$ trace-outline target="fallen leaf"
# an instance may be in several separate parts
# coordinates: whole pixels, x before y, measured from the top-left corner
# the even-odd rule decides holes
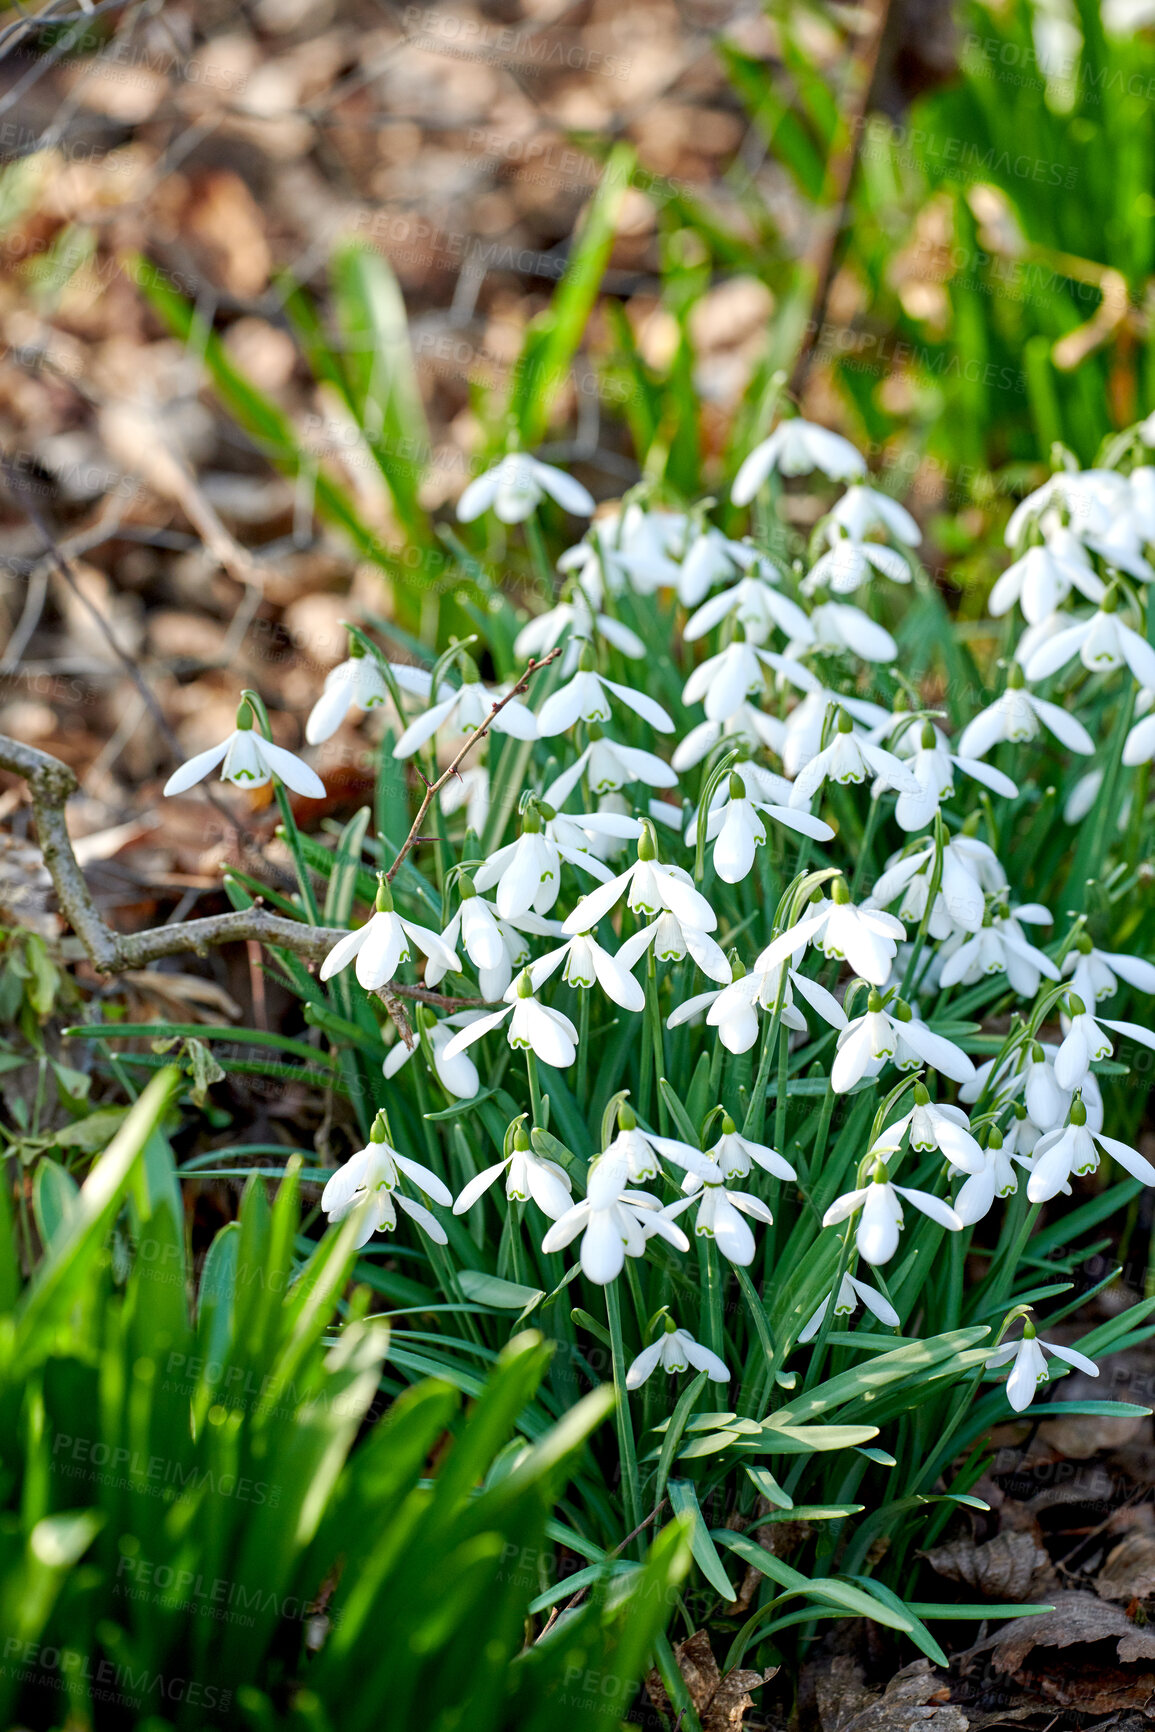
[[[974,1588],[990,1599],[1022,1601],[1030,1597],[1033,1581],[1038,1573],[1050,1568],[1049,1554],[1031,1531],[1021,1530],[1000,1533],[986,1543],[976,1544],[971,1539],[963,1539],[925,1553],[926,1560],[939,1575]]]
[[[1131,1535],[1121,1541],[1108,1555],[1096,1578],[1095,1585],[1100,1597],[1107,1600],[1127,1602],[1155,1595],[1155,1539],[1142,1533]]]
[[[914,1728],[925,1728],[927,1732],[968,1732],[970,1722],[964,1709],[949,1701],[949,1685],[935,1672],[926,1659],[919,1659],[895,1674],[881,1694],[863,1690],[860,1671],[845,1655],[835,1659],[828,1674],[813,1680],[823,1732],[913,1732]]]
[[[771,1667],[763,1671],[736,1669],[725,1675],[721,1674],[706,1631],[701,1629],[674,1647],[674,1655],[704,1732],[737,1732],[754,1702],[750,1692],[774,1677],[779,1668]],[[669,1699],[655,1670],[649,1674],[646,1684],[648,1694],[658,1712],[674,1718]]]

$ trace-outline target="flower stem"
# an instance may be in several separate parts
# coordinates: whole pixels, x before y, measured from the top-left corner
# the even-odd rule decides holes
[[[548,605],[553,603],[557,587],[557,581],[550,562],[537,512],[535,510],[523,524],[526,538],[537,574],[543,586],[543,599]]]
[[[542,1106],[537,1068],[536,1056],[529,1047],[525,1047],[525,1054],[532,1113],[532,1122],[533,1126],[545,1129],[542,1114]]]
[[[626,1367],[618,1291],[615,1281],[606,1286],[607,1319],[611,1340],[614,1385],[617,1398],[616,1417],[625,1496],[627,1533],[637,1527],[641,1519],[640,1480],[629,1403],[629,1394],[625,1385]]]
[[[590,988],[579,988],[579,1014],[578,1025],[579,1033],[577,1059],[576,1088],[578,1101],[586,1100],[588,1068],[588,1053],[590,1009]]]
[[[669,1135],[668,1111],[660,1085],[665,1072],[663,1034],[658,997],[656,961],[652,944],[648,952],[646,995],[646,1014],[650,1027],[650,1044],[653,1057],[654,1071],[661,1134]]]

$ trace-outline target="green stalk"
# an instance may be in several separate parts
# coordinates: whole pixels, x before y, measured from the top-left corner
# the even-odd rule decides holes
[[[610,1282],[606,1287],[607,1320],[610,1333],[614,1384],[617,1399],[615,1414],[622,1466],[626,1508],[626,1532],[632,1531],[641,1521],[641,1486],[629,1402],[629,1394],[625,1385],[626,1367],[619,1299],[616,1282]]]
[[[586,1100],[588,1072],[588,1055],[590,1008],[590,989],[582,987],[579,991],[579,1010],[578,1027],[579,1031],[576,1080],[576,1090],[578,1101]]]
[[[550,562],[536,509],[524,523],[524,529],[526,538],[537,574],[543,586],[543,598],[547,603],[552,603],[557,589],[557,580]]]
[[[525,1054],[532,1113],[532,1126],[545,1129],[542,1114],[542,1106],[537,1069],[536,1055],[526,1046]]]
[[[274,775],[273,787],[280,812],[285,839],[292,855],[301,892],[303,908],[309,925],[317,926],[321,924],[317,905],[300,841],[299,832],[293,816],[287,790]],[[249,703],[266,738],[272,740],[272,733],[266,708],[258,693],[246,689],[242,693],[242,699]]]
[[[654,946],[650,944],[648,951],[646,994],[646,1016],[650,1026],[650,1047],[652,1052],[656,1093],[658,1102],[660,1131],[662,1135],[669,1135],[669,1113],[660,1085],[665,1072],[665,1061],[662,1025],[658,998],[657,969]]]

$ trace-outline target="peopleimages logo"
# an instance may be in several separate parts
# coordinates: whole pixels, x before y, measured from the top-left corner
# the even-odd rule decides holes
[[[3,1670],[29,1681],[62,1683],[66,1679],[84,1679],[97,1699],[107,1701],[119,1699],[140,1709],[146,1701],[157,1699],[217,1712],[229,1709],[233,1693],[216,1685],[150,1671],[146,1666],[140,1670],[86,1653],[11,1637],[5,1640]]]

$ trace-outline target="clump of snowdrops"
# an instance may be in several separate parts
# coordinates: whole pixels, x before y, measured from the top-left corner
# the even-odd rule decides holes
[[[834,432],[786,418],[741,466],[729,503],[751,508],[748,535],[723,534],[708,502],[680,508],[639,491],[602,513],[574,478],[517,452],[468,487],[459,513],[497,538],[528,536],[546,601],[531,613],[495,590],[473,636],[428,656],[388,654],[357,628],[306,723],[311,746],[379,711],[376,835],[355,821],[337,852],[346,874],[351,837],[360,910],[315,977],[281,956],[320,1039],[330,1041],[364,1141],[323,1190],[331,1221],[359,1209],[365,1269],[402,1328],[394,1364],[475,1386],[501,1342],[528,1318],[558,1343],[543,1411],[555,1418],[592,1382],[612,1377],[619,1395],[614,1448],[578,1479],[551,1532],[587,1569],[560,1583],[543,1570],[542,1613],[601,1572],[633,1570],[648,1522],[667,1506],[693,1523],[696,1587],[723,1614],[739,1593],[724,1554],[758,1572],[728,1659],[773,1650],[789,1624],[866,1613],[939,1655],[926,1620],[992,1610],[906,1603],[904,1564],[971,1497],[989,1425],[1047,1401],[1056,1376],[1098,1374],[1094,1356],[1142,1337],[1153,1300],[1080,1334],[1078,1272],[1096,1228],[1155,1180],[1115,1081],[1148,1048],[1155,966],[1143,952],[1148,766],[1155,749],[1150,550],[1155,542],[1155,428],[1143,423],[1085,473],[1069,461],[1013,511],[987,632],[964,643],[918,559],[920,528],[900,502],[871,485],[858,450]],[[270,741],[259,699],[246,693],[232,738],[175,773],[175,792],[222,763],[226,780],[317,794],[318,773]],[[305,918],[318,919],[312,873],[337,877],[333,853],[301,835],[281,794]],[[800,475],[822,509],[807,546],[793,546],[778,504]],[[549,568],[540,510],[546,496],[591,525]],[[815,1524],[788,1565],[757,1534],[791,1513]],[[390,991],[400,981],[430,989],[416,1007]]]

